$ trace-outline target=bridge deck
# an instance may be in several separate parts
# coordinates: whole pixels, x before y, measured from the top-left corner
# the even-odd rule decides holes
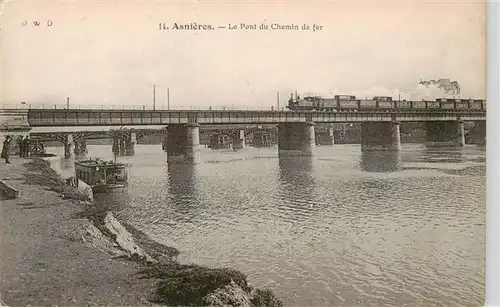
[[[42,126],[118,126],[129,125],[133,126],[142,125],[160,125],[193,123],[206,124],[273,124],[289,122],[305,122],[309,121],[319,123],[357,123],[379,121],[390,121],[394,120],[411,122],[459,120],[478,121],[486,120],[486,111],[473,111],[469,110],[459,111],[438,109],[421,111],[390,112],[376,111],[341,112],[303,112],[281,111],[170,111],[126,110],[28,110],[28,124],[33,127]]]

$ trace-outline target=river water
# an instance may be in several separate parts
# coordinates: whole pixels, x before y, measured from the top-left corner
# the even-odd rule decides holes
[[[459,150],[430,150],[420,145],[404,144],[401,153],[394,156],[377,154],[363,155],[358,145],[317,146],[315,158],[278,159],[277,148],[247,148],[239,152],[202,149],[202,164],[191,166],[168,166],[160,145],[137,145],[134,157],[119,157],[118,161],[130,163],[129,187],[124,193],[96,195],[96,202],[113,210],[119,218],[146,232],[159,242],[178,248],[181,252],[179,261],[215,267],[231,267],[244,272],[253,286],[270,289],[280,297],[286,306],[478,306],[484,303],[485,227],[485,149],[469,146]],[[90,156],[112,160],[111,146],[88,146]],[[61,171],[68,176],[73,175],[72,162],[61,160]],[[53,153],[62,154],[62,148],[52,148]]]

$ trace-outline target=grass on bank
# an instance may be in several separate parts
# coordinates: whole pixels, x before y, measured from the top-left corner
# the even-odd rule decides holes
[[[220,269],[213,269],[195,265],[184,265],[177,263],[169,264],[151,264],[138,274],[143,274],[142,278],[152,278],[161,279],[158,285],[153,302],[174,306],[208,306],[205,297],[216,290],[224,287],[228,285],[233,281],[248,294],[252,292],[252,288],[248,285],[247,278],[244,274],[236,270],[224,268]],[[251,300],[252,306],[275,307],[282,307],[281,301],[268,289],[263,290],[257,289],[253,293]]]
[[[35,184],[47,187],[56,192],[63,195],[63,198],[84,201],[90,201],[90,196],[74,187],[68,185],[56,171],[52,169],[50,163],[40,158],[35,157],[30,162],[22,164],[26,170],[25,175],[26,179],[25,183],[30,184]]]
[[[196,306],[202,306],[206,305],[203,299],[205,296],[219,288],[223,287],[231,283],[231,279],[246,291],[250,290],[247,284],[245,276],[241,273],[234,270],[226,269],[211,269],[195,265],[183,265],[176,263],[170,264],[150,265],[140,273],[143,277],[150,278],[161,279],[157,286],[156,296],[153,301],[157,303],[161,303],[169,305]]]
[[[267,289],[262,290],[260,289],[256,289],[254,295],[251,299],[251,303],[255,306],[274,307],[281,307],[283,306],[281,301],[273,294],[271,290]]]

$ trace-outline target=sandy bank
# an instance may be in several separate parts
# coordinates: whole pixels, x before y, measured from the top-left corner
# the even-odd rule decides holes
[[[62,198],[59,194],[34,184],[26,184],[24,174],[26,170],[21,164],[29,160],[12,158],[12,165],[0,164],[1,177],[8,180],[9,184],[20,190],[20,198],[1,201],[1,260],[2,283],[1,287],[2,301],[9,306],[49,306],[54,305],[65,306],[126,305],[149,306],[154,305],[147,300],[147,295],[155,290],[151,281],[136,279],[135,274],[142,268],[139,264],[128,261],[116,261],[109,254],[89,247],[78,236],[77,230],[89,227],[89,220],[75,217],[83,209],[74,201]]]
[[[254,289],[248,285],[245,274],[229,269],[212,269],[194,265],[181,265],[173,260],[178,253],[175,249],[154,242],[145,234],[130,226],[117,221],[110,212],[98,212],[85,196],[69,186],[49,167],[49,163],[40,159],[30,160],[12,158],[12,165],[0,164],[1,177],[12,186],[20,190],[20,198],[11,200],[1,200],[2,215],[1,224],[2,283],[0,300],[10,306],[24,306],[28,304],[39,306],[61,305],[72,306],[118,305],[123,306],[183,305],[240,306],[282,306],[270,291]]]

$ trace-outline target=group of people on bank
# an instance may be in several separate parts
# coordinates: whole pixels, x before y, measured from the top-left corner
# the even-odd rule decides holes
[[[23,138],[23,136],[20,136],[17,141],[17,142],[19,149],[19,156],[22,157],[28,157],[30,153],[30,146],[31,142],[28,135]],[[9,159],[12,145],[12,140],[11,136],[7,135],[3,143],[2,153],[1,154],[1,158],[5,159],[5,163],[10,164],[10,163]]]

